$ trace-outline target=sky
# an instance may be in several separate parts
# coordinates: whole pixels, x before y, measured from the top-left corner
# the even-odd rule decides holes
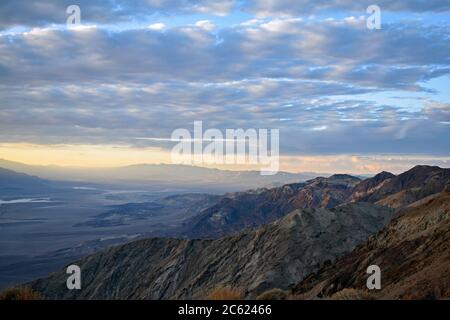
[[[202,121],[205,128],[263,128],[280,130],[281,170],[292,171],[375,173],[383,170],[401,172],[417,164],[429,164],[450,167],[450,6],[449,0],[423,1],[380,1],[307,0],[205,1],[172,0],[50,1],[1,0],[0,5],[0,158],[32,164],[78,166],[117,166],[138,163],[170,163],[171,133],[178,128],[193,130],[193,121]],[[367,29],[366,22],[369,16],[365,9],[373,3],[381,8],[381,29]],[[81,8],[81,26],[68,29],[66,7],[74,4]]]

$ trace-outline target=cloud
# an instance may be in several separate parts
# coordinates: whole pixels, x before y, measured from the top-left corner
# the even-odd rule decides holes
[[[121,143],[129,145],[168,148],[173,145],[164,140],[177,128],[185,128],[191,131],[194,120],[203,120],[205,128],[217,128],[223,131],[227,128],[279,128],[282,155],[360,153],[421,153],[443,155],[448,154],[450,126],[444,123],[434,110],[442,110],[427,106],[424,110],[408,111],[368,101],[354,100],[337,100],[333,98],[300,98],[291,93],[296,91],[281,87],[274,98],[271,90],[265,95],[255,94],[252,90],[236,95],[233,87],[221,87],[204,89],[203,85],[179,83],[159,83],[154,85],[104,85],[95,87],[76,85],[31,88],[27,91],[4,89],[0,94],[3,98],[3,105],[0,114],[0,136],[2,141],[42,143],[71,143],[75,144],[94,143],[104,144]],[[143,140],[142,137],[151,137],[163,139]]]
[[[280,128],[281,150],[284,155],[358,153],[423,153],[448,156],[449,145],[448,104],[428,99],[417,101],[424,109],[408,109],[407,101],[399,106],[367,98],[370,94],[411,93],[427,96],[433,93],[423,85],[425,81],[450,74],[450,55],[449,26],[392,23],[375,32],[366,29],[363,19],[306,20],[295,18],[273,18],[253,21],[249,23],[220,27],[211,20],[200,20],[196,23],[173,27],[155,23],[146,28],[116,31],[101,26],[71,30],[53,27],[37,28],[17,34],[0,36],[0,141],[57,144],[96,144],[121,143],[138,147],[171,147],[164,141],[136,139],[142,137],[167,138],[175,128],[191,129],[193,121],[202,120],[208,128]]]
[[[340,154],[341,155],[323,156],[306,155],[291,157],[287,156],[280,159],[282,168],[286,170],[297,172],[319,172],[331,174],[331,173],[364,174],[376,174],[382,171],[388,171],[395,174],[399,174],[408,170],[419,163],[421,164],[434,165],[444,167],[450,167],[450,157],[434,157],[410,154],[384,155],[362,155]]]
[[[424,113],[430,118],[434,120],[438,121],[442,123],[450,123],[450,103],[443,103],[435,101],[426,101],[424,109]]]
[[[414,0],[397,1],[385,0],[377,0],[376,3],[372,0],[352,1],[332,0],[320,0],[316,1],[302,0],[258,0],[254,1],[247,1],[243,4],[244,9],[255,14],[259,17],[286,15],[288,16],[297,15],[302,15],[327,11],[347,11],[358,12],[365,15],[367,7],[374,4],[378,5],[382,10],[398,12],[398,11],[409,12],[446,12],[450,11],[450,5],[448,1],[444,0],[434,0],[430,1]]]
[[[166,27],[164,23],[155,23],[148,26],[148,28],[152,30],[157,30],[157,31],[165,29]]]
[[[214,30],[216,26],[211,22],[211,21],[207,20],[196,21],[195,26],[196,26],[203,29],[207,31],[211,31]]]
[[[121,81],[147,82],[177,80],[182,81],[223,82],[265,78],[336,82],[359,87],[374,87],[388,89],[423,90],[418,83],[450,73],[450,41],[443,41],[449,34],[449,27],[404,25],[394,24],[388,25],[380,32],[370,32],[364,26],[342,21],[305,22],[295,19],[275,20],[254,25],[225,28],[217,32],[209,21],[199,21],[196,26],[185,26],[167,29],[162,35],[159,30],[143,29],[114,32],[99,28],[88,28],[79,30],[37,29],[17,35],[0,37],[0,78],[4,84],[13,83],[35,84],[45,82],[98,81],[102,82]]]
[[[243,11],[260,17],[305,15],[333,11],[343,11],[364,15],[368,6],[374,4],[372,0],[355,1],[325,0],[314,1],[306,0],[251,0],[246,1],[228,0],[217,1],[199,0],[135,0],[131,1],[123,0],[79,0],[75,3],[81,8],[83,22],[91,24],[113,24],[121,22],[127,23],[139,21],[146,21],[156,16],[173,16],[181,14],[207,14],[222,16]],[[0,5],[0,30],[19,26],[36,27],[43,27],[55,24],[65,24],[67,17],[66,8],[74,3],[70,0],[42,0],[38,1],[18,0],[1,0]],[[392,12],[412,12],[416,13],[429,12],[450,12],[450,3],[446,0],[432,0],[428,1],[416,0],[397,1],[385,0],[380,0],[376,3],[383,11]]]
[[[201,13],[222,16],[227,14],[232,10],[234,2],[230,0],[219,1],[221,2],[202,0],[135,0],[131,1],[123,0],[77,0],[76,5],[80,6],[82,23],[97,24],[113,24],[121,22],[128,23],[138,21],[145,21],[150,19],[156,15],[160,16],[182,14],[192,14]],[[38,27],[43,27],[55,24],[65,24],[68,16],[66,12],[67,7],[74,4],[72,0],[42,0],[38,1],[18,0],[4,0],[0,2],[0,29],[5,29],[19,26]]]

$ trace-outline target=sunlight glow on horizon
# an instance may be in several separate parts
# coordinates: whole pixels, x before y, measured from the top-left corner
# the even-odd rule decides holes
[[[53,165],[71,167],[114,167],[130,165],[140,163],[148,163],[154,164],[166,162],[170,159],[170,154],[166,151],[159,148],[152,147],[144,148],[135,148],[125,145],[71,145],[67,144],[49,145],[43,145],[23,143],[0,143],[0,158],[11,161],[15,161],[31,165]]]
[[[44,145],[25,143],[0,143],[0,159],[17,162],[28,165],[57,166],[65,167],[106,168],[117,167],[140,164],[171,164],[170,150],[152,147],[135,147],[127,145],[71,145],[67,144],[49,145]],[[400,173],[407,170],[416,165],[420,164],[437,165],[443,167],[450,167],[450,157],[443,157],[423,155],[343,155],[290,155],[280,156],[280,171],[296,173],[303,172],[328,173],[376,174],[384,170],[396,173]],[[258,166],[244,165],[203,165],[200,167],[228,170],[259,170]]]

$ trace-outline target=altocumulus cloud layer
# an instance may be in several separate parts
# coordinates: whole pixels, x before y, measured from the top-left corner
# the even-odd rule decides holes
[[[258,0],[248,1],[226,0],[218,1],[196,0],[79,0],[75,2],[70,0],[42,0],[38,1],[20,0],[5,0],[0,3],[0,27],[6,28],[14,26],[43,26],[53,23],[59,24],[66,18],[65,10],[69,5],[76,4],[83,8],[83,17],[87,22],[102,23],[115,23],[119,21],[145,20],[152,15],[168,15],[188,13],[206,13],[221,16],[230,14],[236,10],[252,14],[258,17],[273,16],[286,16],[301,15],[307,13],[319,13],[323,11],[338,11],[361,12],[370,5],[375,4],[388,11],[400,12],[450,12],[450,3],[446,0],[405,0],[401,1],[383,0],[374,1],[370,0],[351,1],[339,0]]]
[[[282,155],[368,154],[417,154],[433,156],[450,156],[450,101],[448,93],[441,88],[450,84],[450,24],[435,20],[434,16],[448,17],[450,5],[449,1],[377,1],[382,11],[395,16],[382,24],[382,30],[367,30],[365,8],[374,1],[278,1],[224,2],[174,0],[170,1],[78,1],[86,28],[65,29],[66,8],[72,1],[16,1],[0,2],[0,141],[44,144],[71,143],[95,144],[122,143],[137,146],[155,145],[169,148],[165,142],[137,139],[141,137],[166,138],[178,127],[191,128],[194,120],[203,120],[205,127],[226,128],[280,128]]]

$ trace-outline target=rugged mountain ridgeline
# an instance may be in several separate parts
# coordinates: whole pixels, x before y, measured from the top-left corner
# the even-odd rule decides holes
[[[347,205],[333,209],[310,209],[296,210],[276,221],[254,230],[240,233],[234,236],[213,240],[181,240],[157,238],[139,241],[118,247],[90,256],[75,263],[83,270],[83,289],[79,291],[69,291],[66,287],[67,274],[62,270],[46,279],[35,282],[32,288],[50,299],[180,299],[205,297],[209,291],[218,286],[230,286],[242,288],[246,297],[253,297],[267,289],[275,287],[287,289],[318,267],[323,260],[333,260],[338,256],[352,249],[371,234],[381,229],[389,219],[392,213],[391,209],[367,203]]]
[[[320,283],[337,273],[341,267],[318,274],[317,283],[310,277],[309,283],[299,283],[312,272],[316,272],[326,261],[328,266],[337,258],[342,257],[387,225],[394,214],[399,217],[386,227],[386,249],[397,242],[387,236],[397,233],[400,247],[385,256],[381,243],[377,237],[369,239],[372,249],[380,245],[380,260],[370,253],[366,255],[363,262],[350,258],[341,266],[346,275],[332,282],[323,296],[343,288],[352,287],[348,279],[357,278],[356,284],[367,276],[364,269],[368,264],[379,264],[386,273],[389,269],[382,262],[386,258],[387,264],[399,269],[392,274],[406,276],[401,270],[407,270],[410,256],[420,252],[417,268],[426,269],[429,250],[448,248],[448,234],[436,231],[442,246],[435,246],[434,233],[427,233],[430,243],[426,246],[422,245],[422,230],[443,230],[448,220],[447,198],[440,193],[450,179],[450,170],[426,166],[418,166],[397,176],[384,172],[365,180],[346,175],[335,175],[328,178],[316,178],[303,183],[292,184],[277,188],[225,195],[210,207],[203,210],[183,227],[183,234],[191,239],[198,238],[216,238],[195,240],[159,238],[137,241],[97,253],[74,263],[82,267],[83,289],[79,291],[68,291],[65,284],[67,276],[64,269],[30,284],[34,289],[51,299],[67,298],[148,299],[204,298],[210,290],[219,286],[230,286],[240,288],[249,299],[270,288],[295,289],[294,293],[300,296],[314,296]],[[432,215],[421,218],[412,212],[420,212],[427,205]],[[437,279],[445,276],[439,274],[446,268],[442,267],[433,269],[437,274],[430,279]],[[408,289],[406,285],[398,288],[400,293],[394,297],[404,297]],[[431,199],[443,204],[443,210],[437,205],[430,205]],[[337,281],[344,281],[337,290],[333,284]],[[406,265],[398,265],[395,259],[404,260]],[[428,279],[426,274],[422,274],[423,280]]]
[[[349,288],[361,290],[365,290],[367,277],[366,269],[369,265],[376,264],[381,268],[381,290],[372,293],[376,298],[389,299],[433,299],[450,298],[450,185],[445,191],[431,196],[408,207],[401,216],[395,219],[381,232],[373,236],[365,243],[349,254],[337,260],[334,264],[326,266],[316,273],[311,275],[294,288],[293,293],[305,299],[329,297],[343,289]]]
[[[334,175],[328,178],[319,177],[303,183],[290,184],[258,192],[244,192],[225,195],[222,200],[204,211],[187,223],[186,235],[191,238],[214,238],[222,236],[247,228],[253,228],[277,219],[296,209],[309,208],[330,208],[342,203],[349,197],[354,187],[361,179],[347,175]]]
[[[374,203],[375,202],[395,208],[400,208],[425,197],[432,194],[442,191],[450,177],[450,169],[444,169],[434,166],[417,166],[397,176],[393,176],[389,173],[383,172],[370,179],[363,181],[360,185],[356,187],[352,195],[351,200],[355,202],[365,201]],[[364,185],[366,190],[359,188]]]
[[[397,176],[387,172],[383,172],[373,177],[362,181],[358,178],[348,175],[339,174],[333,175],[328,178],[320,177],[308,181],[304,183],[291,184],[258,192],[243,192],[226,195],[214,205],[204,210],[197,216],[186,223],[186,227],[183,233],[190,238],[215,238],[236,232],[245,228],[253,228],[277,219],[296,209],[309,208],[331,208],[341,204],[352,202],[371,202],[398,209],[429,195],[441,191],[450,177],[450,169],[442,169],[438,167],[424,166],[416,166],[410,170]]]

